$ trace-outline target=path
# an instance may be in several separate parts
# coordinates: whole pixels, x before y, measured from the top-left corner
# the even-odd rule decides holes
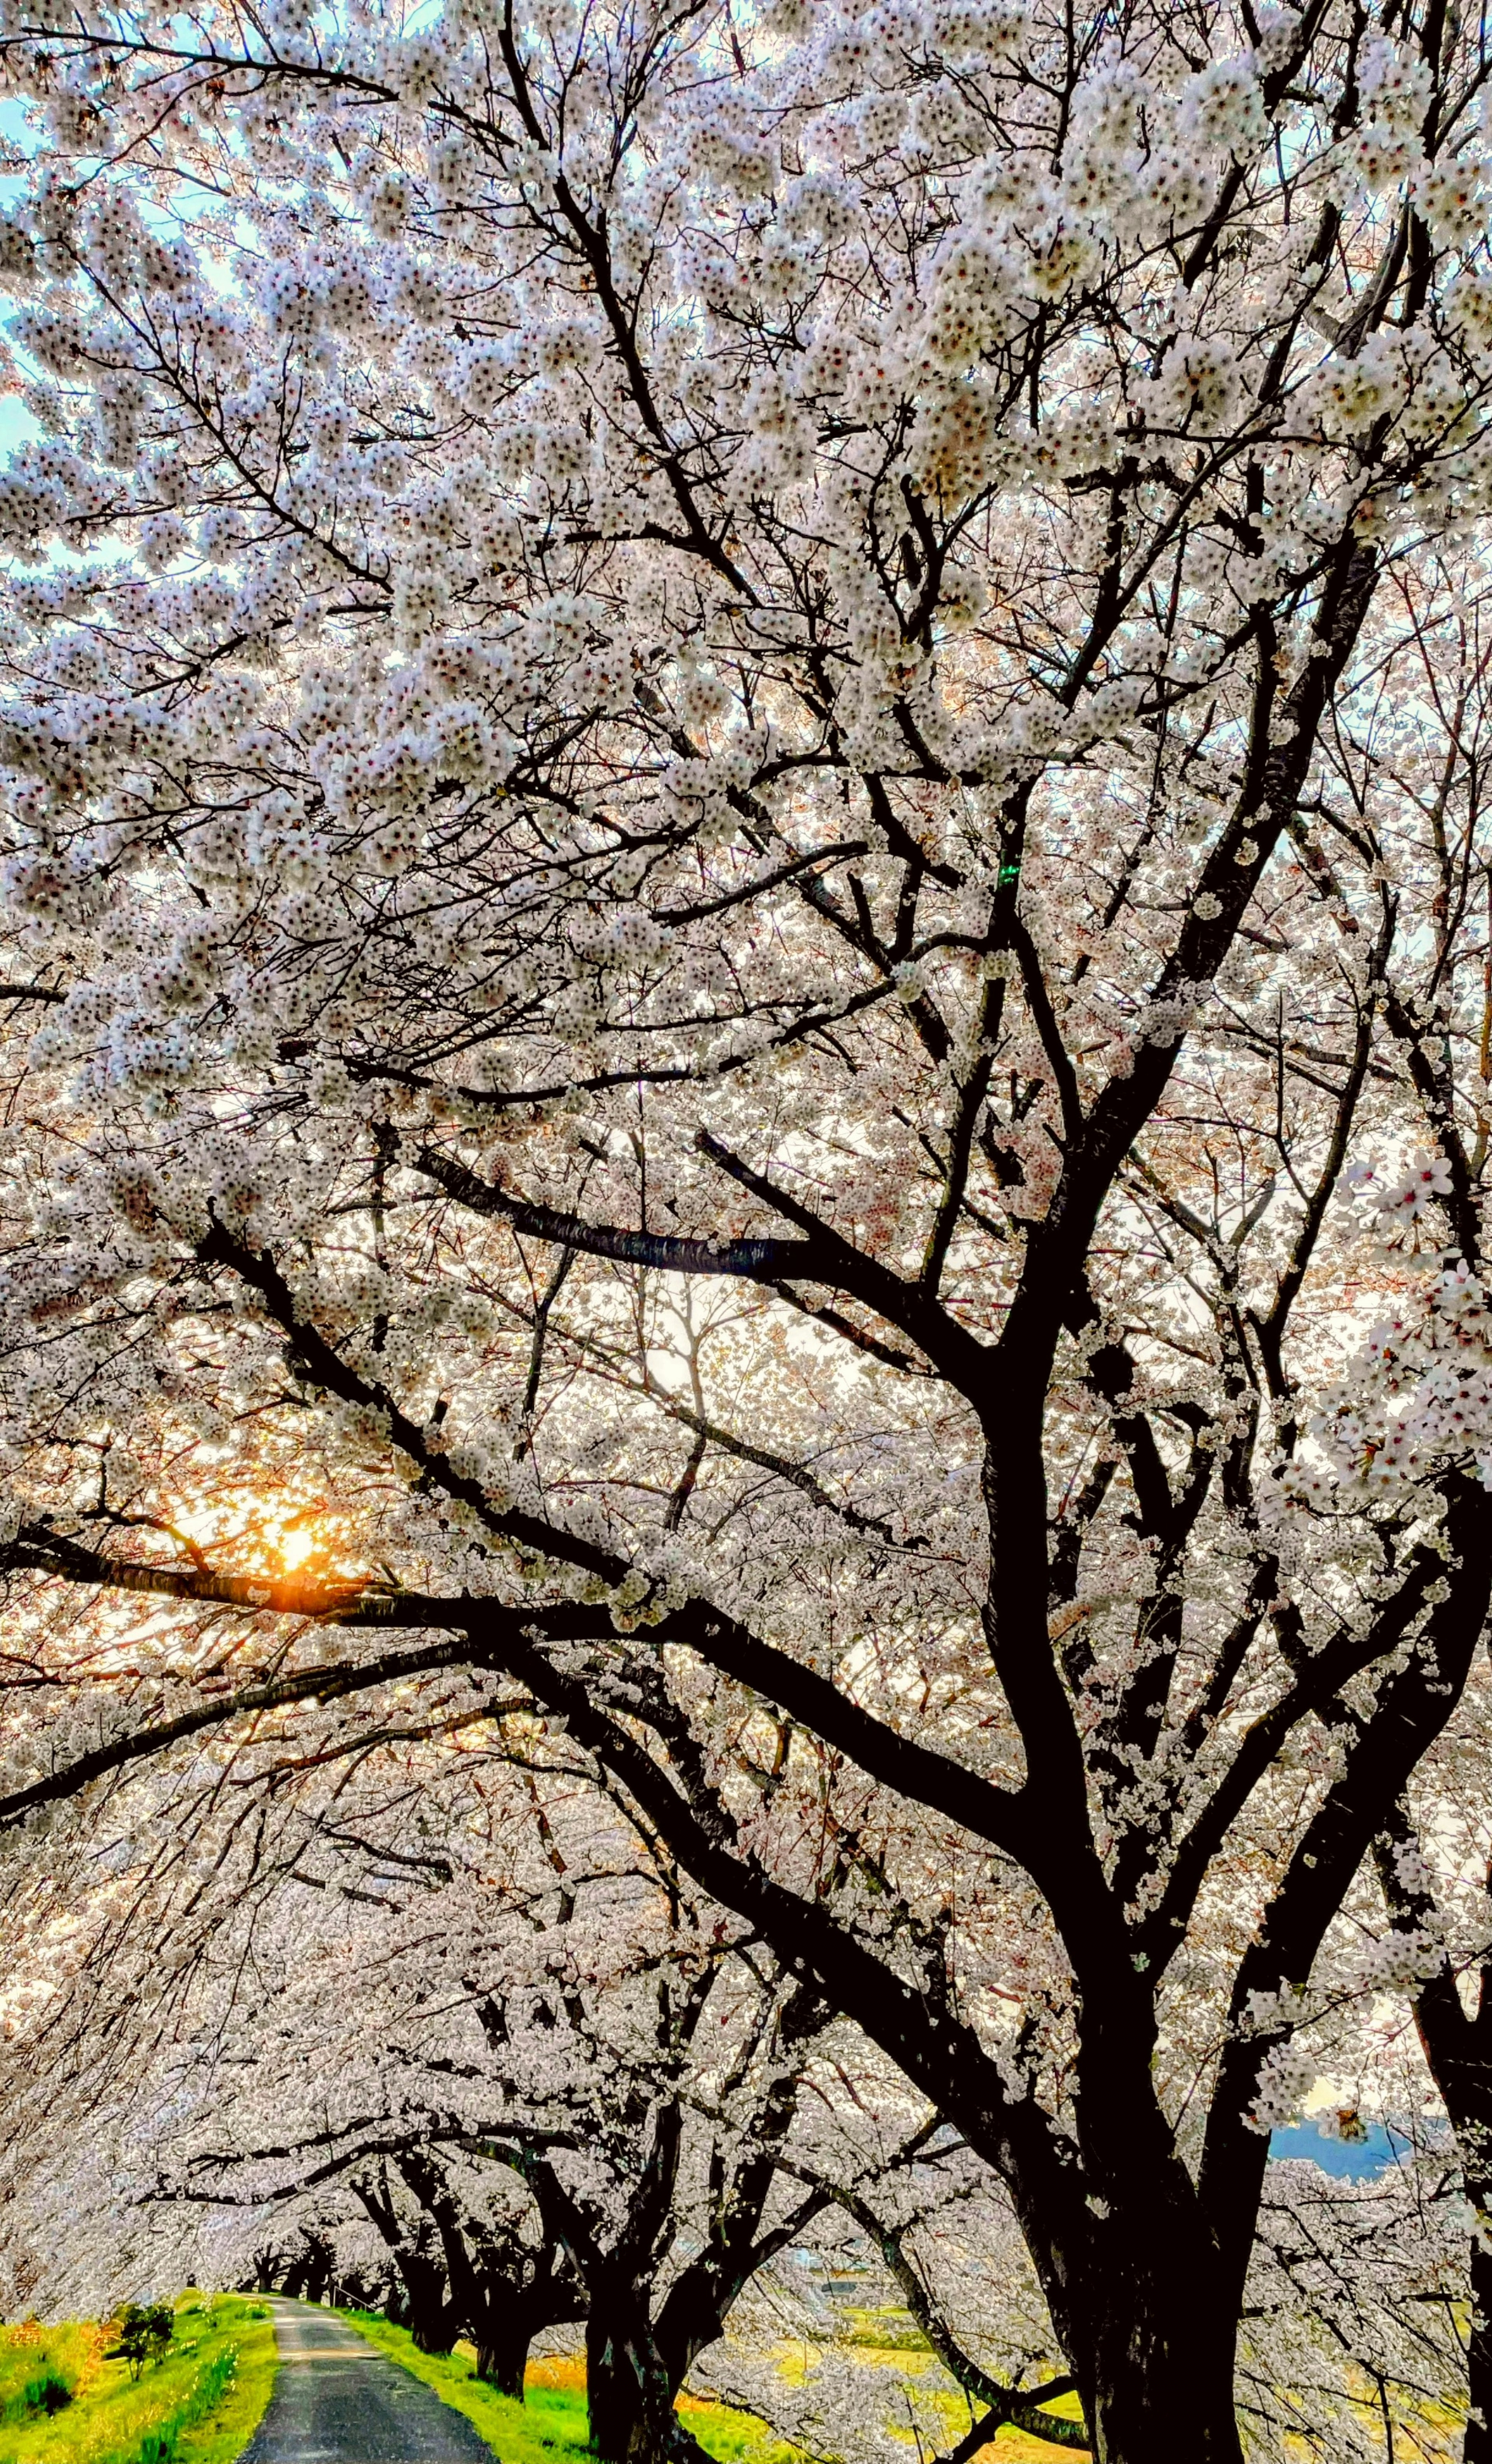
[[[382,2355],[351,2327],[313,2305],[279,2298],[268,2302],[275,2320],[279,2368],[270,2405],[240,2464],[494,2464],[492,2452],[469,2423],[411,2374]]]

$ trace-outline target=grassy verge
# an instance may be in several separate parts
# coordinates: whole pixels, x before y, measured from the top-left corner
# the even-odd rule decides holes
[[[263,2305],[234,2295],[209,2300],[189,2292],[178,2304],[173,2340],[167,2353],[132,2382],[126,2362],[105,2359],[109,2333],[99,2322],[71,2322],[48,2329],[28,2325],[0,2330],[0,2464],[233,2464],[254,2434],[274,2385],[276,2354],[272,2319]],[[47,2374],[72,2384],[71,2401],[52,2414],[26,2398]]]
[[[253,2438],[270,2400],[278,2365],[273,2319],[261,2303],[228,2295],[212,2306],[224,2314],[222,2334],[236,2346],[236,2364],[217,2409],[183,2434],[176,2450],[176,2464],[234,2464]]]
[[[501,2395],[476,2377],[472,2348],[459,2345],[448,2358],[418,2352],[409,2332],[373,2314],[351,2311],[340,2314],[389,2357],[412,2372],[455,2409],[462,2413],[505,2464],[574,2464],[590,2455],[583,2364],[577,2359],[532,2363],[523,2403]],[[802,2464],[795,2450],[778,2441],[752,2416],[685,2394],[679,2403],[691,2433],[719,2464]]]

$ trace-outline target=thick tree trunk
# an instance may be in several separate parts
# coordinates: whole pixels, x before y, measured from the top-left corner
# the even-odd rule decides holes
[[[397,2260],[409,2299],[409,2327],[417,2350],[438,2355],[449,2354],[456,2343],[460,2323],[454,2306],[447,2298],[445,2272],[440,2264],[419,2253],[399,2252]]]
[[[1177,2152],[1170,2125],[1155,2098],[1150,2068],[1155,2030],[1137,1995],[1127,2008],[1106,2009],[1085,2029],[1076,2117],[1087,2196],[1064,2210],[1038,2264],[1051,2311],[1080,2391],[1096,2464],[1243,2464],[1236,2395],[1236,2338],[1268,2142],[1244,2126],[1210,2134],[1202,2182],[1195,2182]],[[1232,2082],[1220,2078],[1214,2096],[1228,2098]],[[1232,2164],[1219,2171],[1219,2151],[1226,2147]]]
[[[1158,2464],[1158,2458],[1185,2457],[1187,2464],[1241,2464],[1242,2453],[1236,2411],[1234,2317],[1214,2272],[1203,2266],[1189,2282],[1177,2281],[1173,2269],[1154,2270],[1141,2254],[1137,2261],[1116,2238],[1113,2265],[1098,2291],[1102,2306],[1095,2321],[1092,2378],[1084,2392],[1095,2464]]]
[[[674,2389],[657,2350],[645,2296],[629,2287],[600,2294],[594,2286],[586,2340],[588,2399],[591,2448],[604,2464],[659,2464],[675,2445]]]
[[[459,2331],[457,2322],[447,2314],[437,2310],[422,2309],[412,2313],[411,2332],[416,2350],[437,2356],[449,2355],[454,2348]]]
[[[477,2338],[477,2376],[504,2395],[523,2401],[525,2374],[530,2338],[525,2326],[504,2334],[489,2322]]]

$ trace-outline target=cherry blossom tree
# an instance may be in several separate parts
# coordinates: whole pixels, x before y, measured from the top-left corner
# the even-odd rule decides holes
[[[965,2151],[946,2149],[934,2168],[884,2170],[843,2185],[839,2207],[861,2230],[835,2257],[856,2269],[837,2302],[797,2265],[779,2265],[747,2290],[722,2341],[703,2357],[697,2382],[760,2416],[810,2453],[895,2460],[913,2428],[925,2453],[972,2458],[1006,2421],[1058,2446],[1087,2447],[1085,2425],[1046,2409],[1072,2387],[1055,2359],[1051,2328],[1007,2201]],[[1446,2422],[1463,2409],[1464,2227],[1447,2189],[1443,2154],[1419,2166],[1398,2161],[1369,2179],[1336,2179],[1296,2155],[1268,2168],[1239,2340],[1237,2396],[1241,2430],[1251,2457],[1360,2459],[1444,2454]],[[897,2313],[905,2313],[905,2370],[886,2387],[885,2348],[898,2343]],[[762,2351],[773,2351],[786,2365],[765,2374]],[[879,2405],[866,2383],[882,2379]],[[880,2365],[867,2369],[867,2343]]]
[[[351,2191],[390,2254],[401,2292],[397,2301],[401,2323],[409,2325],[416,2349],[448,2355],[468,2324],[455,2289],[458,2277],[472,2295],[472,2332],[478,2346],[478,2373],[507,2389],[505,2357],[500,2358],[494,2338],[480,2334],[487,2319],[486,2280],[492,2272],[477,2261],[469,2244],[479,2235],[482,2250],[498,2237],[484,2216],[473,2235],[470,2216],[459,2209],[443,2173],[413,2150],[395,2166],[393,2179],[386,2160],[353,2174]],[[415,2210],[412,2220],[398,2195],[400,2175]]]
[[[530,2348],[536,2336],[584,2318],[587,2298],[567,2252],[539,2210],[540,2233],[526,2230],[527,2216],[484,2215],[479,2202],[464,2202],[448,2170],[416,2145],[395,2157],[397,2171],[435,2231],[444,2263],[449,2339],[433,2340],[422,2328],[429,2312],[424,2302],[416,2303],[408,2253],[409,2241],[390,2195],[386,2166],[376,2185],[366,2172],[352,2177],[355,2195],[393,2253],[411,2298],[409,2322],[421,2348],[449,2350],[463,2332],[476,2347],[476,2374],[521,2401]]]
[[[0,753],[7,774],[4,1385],[13,1626],[7,1809],[36,1873],[115,1798],[159,1823],[193,1793],[250,1807],[303,1756],[352,1762],[381,1736],[546,1720],[802,1990],[847,2016],[1006,2186],[1102,2464],[1239,2453],[1234,2365],[1271,2125],[1302,2093],[1301,1997],[1366,1855],[1459,1702],[1487,1613],[1492,1319],[1480,1277],[1490,1059],[1483,699],[1491,310],[1480,22],[1423,5],[823,8],[451,0],[406,22],[383,6],[82,10],[7,0],[0,43],[33,129],[0,238],[17,392],[33,427],[0,492],[9,580]]]

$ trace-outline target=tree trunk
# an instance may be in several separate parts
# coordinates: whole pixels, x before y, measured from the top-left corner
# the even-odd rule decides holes
[[[646,2298],[632,2288],[592,2288],[591,2306],[586,2328],[587,2378],[590,2446],[603,2464],[659,2464],[675,2445],[674,2393],[655,2344]]]
[[[442,2308],[422,2307],[412,2311],[411,2333],[416,2349],[432,2355],[444,2356],[451,2353],[457,2339],[458,2327],[454,2319]]]
[[[1092,2386],[1083,2389],[1095,2464],[1157,2464],[1160,2457],[1186,2457],[1186,2464],[1243,2464],[1236,2408],[1233,2314],[1210,2270],[1200,2271],[1192,2283],[1160,2280],[1142,2255],[1138,2264],[1117,2238],[1113,2264],[1099,2294],[1103,2305],[1095,2323]]]
[[[408,2322],[416,2349],[438,2356],[451,2353],[459,2332],[460,2322],[455,2304],[449,2301],[444,2265],[425,2253],[404,2247],[395,2252],[395,2258],[408,2297]]]
[[[523,2401],[526,2365],[530,2341],[526,2328],[519,2326],[505,2334],[488,2322],[477,2338],[477,2376],[506,2396]]]

